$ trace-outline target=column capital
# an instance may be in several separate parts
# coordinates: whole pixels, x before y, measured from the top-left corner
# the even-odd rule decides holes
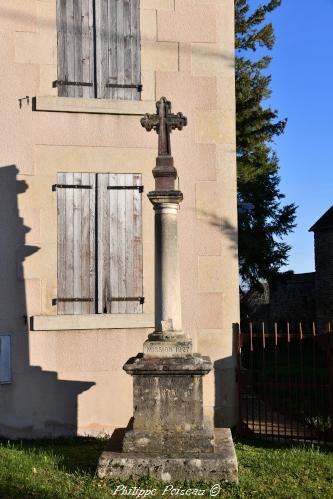
[[[166,204],[176,204],[178,205],[182,202],[183,198],[183,193],[180,191],[174,190],[170,190],[168,191],[152,191],[147,194],[148,199],[149,199],[154,206],[154,207]]]

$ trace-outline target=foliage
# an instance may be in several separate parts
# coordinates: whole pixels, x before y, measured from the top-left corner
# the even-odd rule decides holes
[[[281,5],[281,0],[272,0],[250,12],[249,0],[235,0],[236,60],[237,145],[238,194],[239,212],[239,249],[241,278],[248,287],[254,286],[262,279],[271,281],[278,275],[278,271],[287,261],[290,247],[281,239],[293,229],[294,225],[296,208],[294,204],[280,205],[285,196],[279,191],[279,161],[272,145],[275,136],[281,135],[284,131],[287,121],[278,119],[278,112],[263,104],[271,95],[271,76],[266,73],[272,58],[265,55],[256,60],[247,51],[254,52],[259,48],[271,50],[275,41],[272,23],[266,23],[266,15]]]
[[[76,439],[22,442],[3,442],[0,448],[0,498],[49,499],[105,499],[115,496],[116,486],[122,483],[129,487],[139,487],[143,489],[156,489],[156,494],[148,497],[171,498],[169,494],[163,494],[166,485],[147,477],[138,481],[100,480],[95,475],[97,459],[106,442],[100,439],[85,438]],[[302,499],[319,497],[323,499],[333,497],[333,454],[311,448],[281,448],[243,442],[236,442],[236,448],[239,461],[239,485],[221,483],[220,498],[298,498]],[[183,488],[198,488],[208,490],[204,497],[209,497],[209,484],[202,482],[177,484]]]

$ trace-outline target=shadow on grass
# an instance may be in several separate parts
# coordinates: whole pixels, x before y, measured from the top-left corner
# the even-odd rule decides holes
[[[102,452],[107,449],[116,452],[121,452],[122,448],[122,442],[126,431],[132,428],[133,421],[131,417],[126,428],[116,428],[111,436],[95,438],[93,437],[82,437],[47,439],[31,440],[19,440],[11,441],[0,439],[0,444],[6,447],[9,443],[11,448],[25,451],[30,453],[39,454],[46,453],[55,456],[59,468],[67,472],[72,473],[78,472],[83,473],[92,477],[95,475],[99,458]]]
[[[74,438],[64,438],[50,439],[30,440],[10,441],[11,448],[38,454],[47,453],[56,457],[60,468],[70,473],[78,472],[82,472],[91,476],[95,474],[99,457],[101,453],[105,448],[109,439],[103,438],[80,437]],[[0,444],[4,446],[8,444],[9,440],[0,440]]]

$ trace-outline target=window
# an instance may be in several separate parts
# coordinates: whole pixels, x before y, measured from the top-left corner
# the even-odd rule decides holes
[[[82,97],[136,100],[140,99],[141,86],[140,81],[140,51],[139,0],[57,0],[58,73],[58,79],[53,85],[58,87],[59,96],[72,97]]]
[[[142,195],[141,174],[58,173],[56,188],[57,192],[58,227],[58,295],[56,299],[58,314],[130,313],[143,313],[142,254]]]

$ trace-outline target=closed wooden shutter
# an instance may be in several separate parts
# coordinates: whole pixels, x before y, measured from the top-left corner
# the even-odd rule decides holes
[[[58,49],[58,80],[59,96],[72,97],[94,97],[94,0],[57,0],[57,27]]]
[[[96,268],[95,263],[95,173],[58,173],[57,193],[58,213],[58,287],[57,296],[58,314],[86,314],[95,313],[96,304],[95,293]]]
[[[140,84],[141,73],[140,60],[140,25],[139,0],[96,0],[96,61],[98,86],[97,95],[101,98],[140,100],[140,92],[135,88],[114,88],[107,86],[111,84],[123,86]]]
[[[0,384],[6,384],[11,383],[12,379],[11,378],[11,335],[0,335]]]
[[[98,313],[140,313],[144,310],[141,299],[143,294],[142,275],[142,203],[141,174],[98,174],[98,181],[98,309]]]

